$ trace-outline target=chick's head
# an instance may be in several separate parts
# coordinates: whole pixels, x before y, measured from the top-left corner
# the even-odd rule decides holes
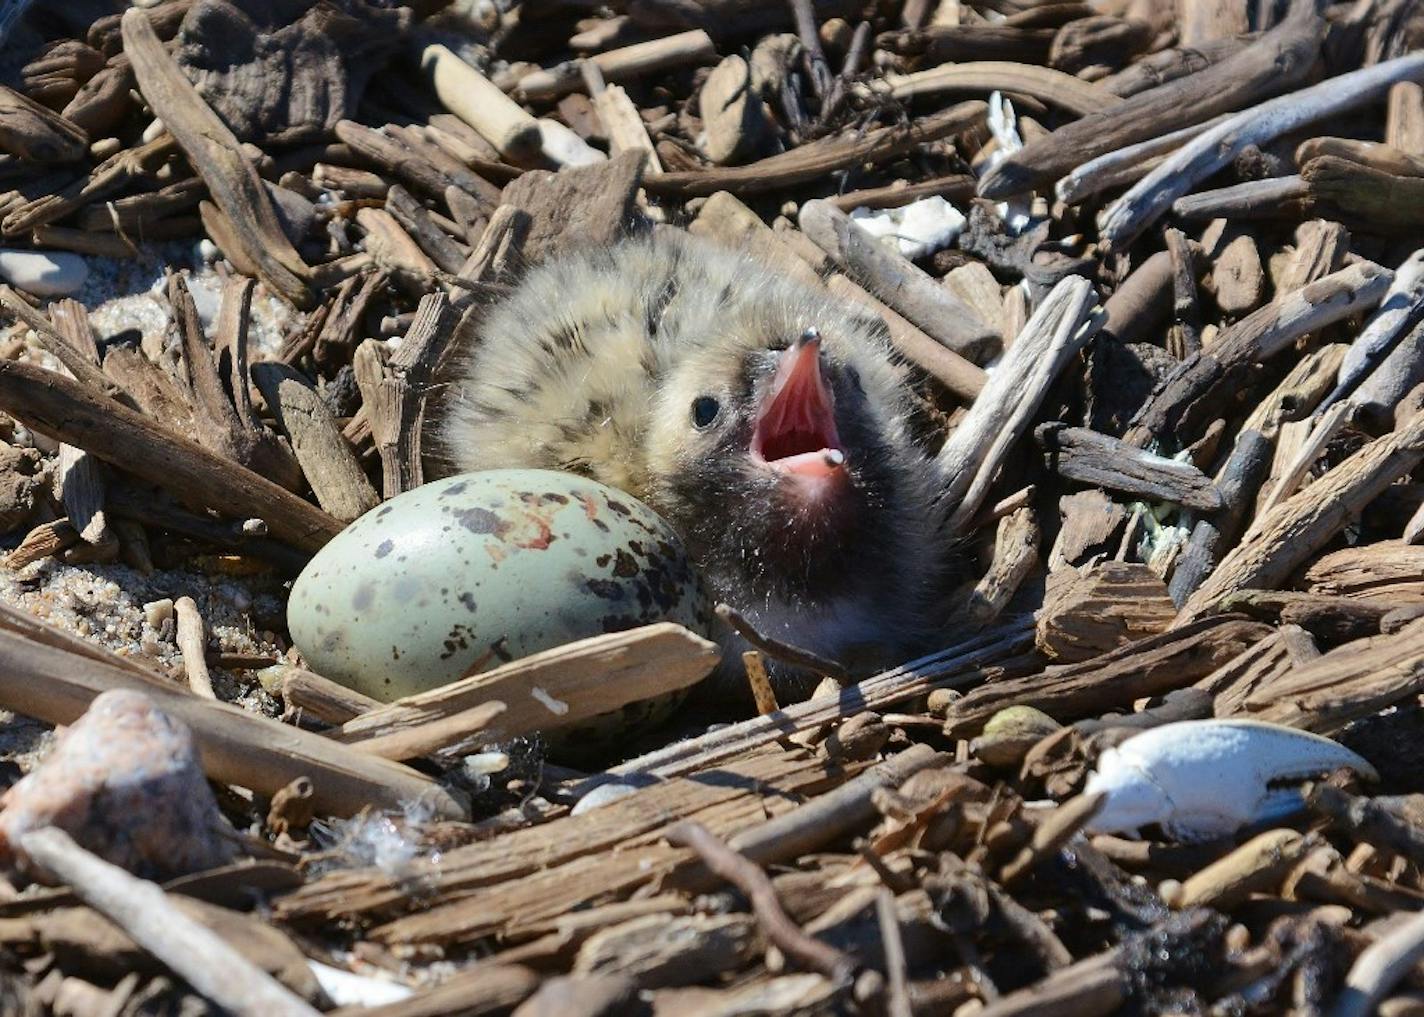
[[[727,332],[710,341],[706,337],[671,368],[657,396],[647,429],[647,459],[657,506],[686,537],[696,556],[718,569],[749,577],[768,594],[833,596],[852,581],[859,562],[876,572],[875,557],[893,550],[896,510],[916,501],[917,459],[903,431],[904,392],[897,371],[861,337],[840,330],[860,327],[841,320],[818,324],[803,320],[726,323]]]

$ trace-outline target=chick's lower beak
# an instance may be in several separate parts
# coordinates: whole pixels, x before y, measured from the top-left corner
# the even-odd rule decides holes
[[[759,411],[750,449],[752,456],[779,471],[807,478],[831,476],[844,469],[845,456],[840,444],[834,416],[834,396],[825,376],[821,353],[821,336],[811,328],[791,347],[782,353],[775,374]]]

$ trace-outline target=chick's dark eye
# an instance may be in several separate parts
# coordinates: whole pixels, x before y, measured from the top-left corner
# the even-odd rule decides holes
[[[709,396],[701,396],[692,401],[691,412],[693,424],[699,429],[704,429],[711,426],[717,418],[720,412],[720,404],[716,398]]]

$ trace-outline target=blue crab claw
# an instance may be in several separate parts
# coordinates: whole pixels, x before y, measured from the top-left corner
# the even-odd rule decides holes
[[[1105,792],[1105,801],[1087,829],[1095,833],[1125,833],[1156,823],[1175,839],[1186,841],[1206,840],[1229,835],[1245,825],[1288,815],[1301,806],[1298,789],[1271,786],[1279,782],[1299,781],[1346,767],[1369,779],[1378,780],[1378,774],[1366,760],[1330,739],[1292,728],[1249,720],[1203,720],[1171,723],[1134,736],[1103,753],[1085,787],[1085,793]]]

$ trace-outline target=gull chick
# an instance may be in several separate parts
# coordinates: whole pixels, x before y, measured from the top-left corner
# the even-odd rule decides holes
[[[466,355],[444,412],[441,439],[448,464],[459,471],[529,466],[575,472],[634,495],[659,512],[678,531],[718,597],[738,609],[760,632],[844,663],[858,673],[900,662],[932,641],[946,555],[931,479],[930,453],[911,437],[912,396],[880,323],[772,270],[677,230],[563,256],[531,271],[515,289],[456,342]],[[745,648],[728,634],[727,649]]]

